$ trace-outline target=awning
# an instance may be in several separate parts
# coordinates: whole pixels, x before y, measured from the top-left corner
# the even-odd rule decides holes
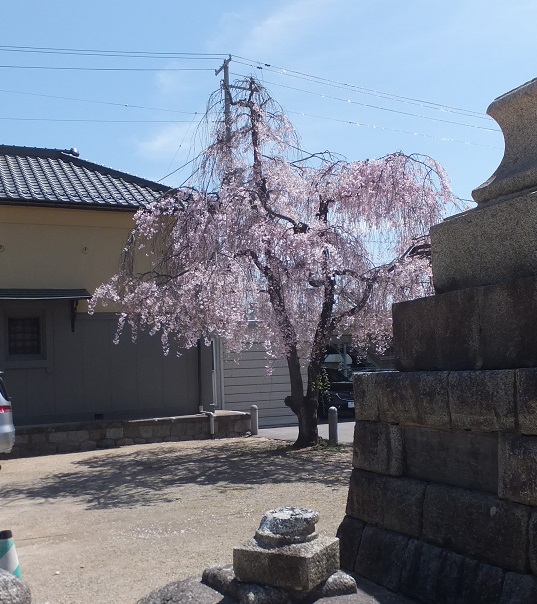
[[[0,289],[0,300],[72,300],[89,299],[93,296],[85,289]]]

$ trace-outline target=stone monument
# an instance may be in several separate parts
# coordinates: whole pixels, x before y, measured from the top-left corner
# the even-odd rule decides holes
[[[266,512],[254,537],[242,545],[233,549],[233,566],[209,568],[203,574],[203,582],[219,592],[240,602],[255,604],[287,604],[291,602],[314,602],[320,598],[357,593],[356,583],[351,576],[339,570],[339,542],[337,538],[319,535],[315,529],[320,514],[312,510],[301,508],[280,508]]]
[[[496,99],[487,111],[500,125],[506,142],[503,160],[491,178],[472,193],[478,206],[431,228],[434,296],[394,305],[393,315],[395,351],[399,372],[355,375],[356,419],[352,475],[346,513],[338,532],[341,542],[341,566],[386,587],[426,603],[493,604],[533,604],[537,602],[537,78]]]

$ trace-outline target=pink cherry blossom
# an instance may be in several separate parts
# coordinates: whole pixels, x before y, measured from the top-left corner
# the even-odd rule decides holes
[[[391,303],[432,293],[429,260],[420,246],[431,225],[441,220],[453,198],[443,167],[428,157],[396,153],[374,160],[349,162],[325,153],[309,156],[299,149],[298,138],[286,117],[259,82],[249,78],[231,89],[233,101],[226,121],[221,92],[210,99],[205,121],[209,141],[187,187],[174,191],[136,213],[136,225],[126,245],[120,271],[96,291],[92,304],[112,302],[121,305],[119,331],[125,324],[160,335],[165,352],[173,342],[186,349],[216,336],[224,340],[228,350],[237,352],[261,342],[270,356],[286,358],[290,377],[290,394],[285,401],[299,418],[298,447],[317,443],[318,386],[325,349],[335,335],[348,334],[358,346],[388,346],[391,335]]]

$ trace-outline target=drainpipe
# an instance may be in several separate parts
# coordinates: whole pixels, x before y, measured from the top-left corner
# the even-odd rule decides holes
[[[203,413],[202,392],[202,380],[201,371],[202,367],[201,356],[201,341],[202,340],[198,339],[197,344],[197,375],[198,397],[198,407],[199,413]]]

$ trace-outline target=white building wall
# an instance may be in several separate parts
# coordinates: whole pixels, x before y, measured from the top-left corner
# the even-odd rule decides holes
[[[256,404],[259,409],[259,427],[271,427],[297,424],[297,419],[293,412],[284,404],[285,397],[290,394],[289,378],[286,362],[282,360],[274,361],[272,374],[268,376],[266,367],[269,361],[266,352],[259,346],[243,352],[238,357],[224,353],[223,371],[224,393],[224,405],[226,409],[249,412],[251,405]]]

